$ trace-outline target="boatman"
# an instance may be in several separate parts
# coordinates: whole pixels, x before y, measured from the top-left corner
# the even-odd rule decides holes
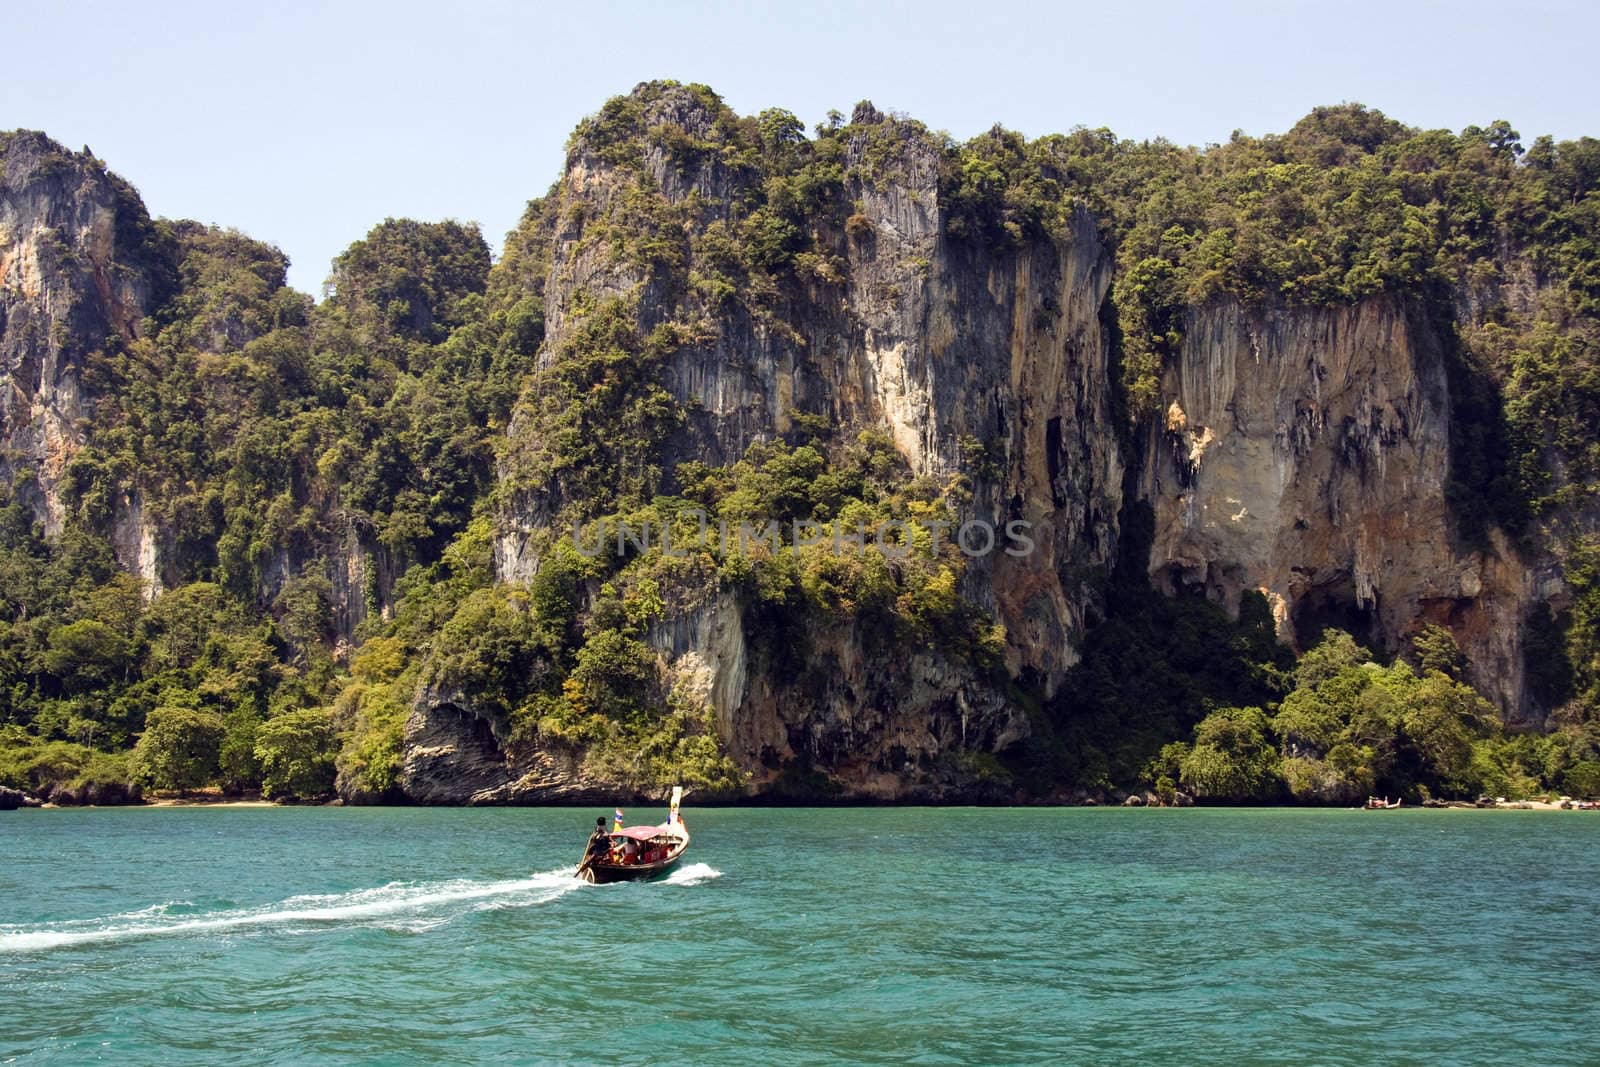
[[[606,850],[607,844],[606,824],[605,817],[597,817],[596,825],[586,846],[586,855],[596,856],[603,855]]]

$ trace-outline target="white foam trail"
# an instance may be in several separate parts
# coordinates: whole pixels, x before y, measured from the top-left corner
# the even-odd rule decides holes
[[[485,883],[466,880],[426,883],[391,883],[382,887],[339,894],[295,896],[279,903],[245,909],[233,909],[159,922],[168,908],[184,902],[171,902],[130,913],[98,919],[69,921],[28,927],[0,925],[0,953],[26,953],[79,944],[300,923],[327,924],[406,916],[444,905],[497,898],[505,906],[524,906],[548,902],[586,884],[575,878],[570,867],[525,878]],[[418,931],[445,920],[398,922],[400,927]]]
[[[677,869],[668,874],[666,878],[662,879],[663,884],[684,885],[691,885],[721,876],[722,872],[716,870],[705,863],[695,863]]]

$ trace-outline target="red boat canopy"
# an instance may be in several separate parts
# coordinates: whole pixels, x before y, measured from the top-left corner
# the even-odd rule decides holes
[[[678,836],[676,829],[662,824],[661,826],[633,826],[611,831],[609,836],[613,838],[628,838],[640,841],[647,841],[655,837],[663,835]]]

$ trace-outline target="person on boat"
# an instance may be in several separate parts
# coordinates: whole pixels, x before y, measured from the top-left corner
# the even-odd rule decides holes
[[[631,838],[627,838],[624,843],[622,850],[622,862],[625,864],[631,864],[636,862],[639,850],[637,842]]]
[[[586,859],[597,861],[604,859],[609,850],[609,840],[606,832],[605,819],[603,816],[597,818],[595,827],[586,847]]]

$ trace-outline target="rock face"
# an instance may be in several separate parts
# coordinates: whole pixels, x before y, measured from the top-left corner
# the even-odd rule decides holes
[[[965,472],[973,488],[965,519],[1030,523],[1036,551],[1019,558],[996,553],[969,562],[963,594],[993,612],[1007,630],[1006,666],[1033,675],[1050,693],[1077,658],[1074,648],[1116,545],[1123,465],[1113,421],[1107,339],[1098,317],[1110,280],[1110,260],[1090,218],[1080,211],[1065,236],[999,248],[950,236],[940,190],[938,150],[925,133],[861,109],[843,152],[844,196],[856,209],[847,227],[820,235],[835,264],[778,318],[754,316],[742,303],[712,307],[669,289],[595,238],[630,206],[629,189],[653,188],[688,216],[691,242],[759,188],[759,174],[729,168],[716,155],[688,169],[657,148],[645,153],[642,180],[578,137],[551,214],[559,219],[545,291],[547,354],[557,351],[574,328],[575,309],[609,297],[636,295],[641,334],[673,316],[703,323],[702,339],[669,356],[659,380],[690,416],[665,448],[664,469],[685,458],[723,465],[737,460],[751,443],[788,432],[798,414],[824,417],[846,441],[862,428],[885,428],[912,472],[942,481]],[[889,663],[857,632],[810,634],[810,666],[795,679],[750,669],[744,652],[752,640],[744,604],[716,590],[703,605],[656,628],[651,639],[676,676],[704,693],[730,752],[759,778],[791,760],[824,769],[854,795],[888,798],[914,793],[940,759],[958,751],[994,752],[1026,733],[1025,717],[992,682],[931,650]],[[501,514],[496,566],[503,581],[527,582],[537,570],[560,499],[549,489],[516,493]],[[714,137],[714,120],[685,89],[669,89],[648,101],[644,127],[676,126],[692,138]],[[975,440],[990,461],[980,473],[962,453]],[[530,432],[514,423],[512,449]]]
[[[427,688],[419,696],[405,727],[405,757],[398,783],[404,797],[414,803],[446,805],[485,805],[594,802],[607,803],[623,800],[614,784],[591,781],[581,773],[577,758],[514,748],[505,722],[475,709],[473,701],[460,693],[441,693]]]
[[[419,803],[488,803],[501,796],[510,780],[508,761],[492,724],[472,710],[470,702],[458,695],[427,692],[419,697],[416,709],[407,724],[405,757],[400,784],[408,798]]]
[[[1114,551],[1123,466],[1113,422],[1107,344],[1098,316],[1110,281],[1110,259],[1088,214],[1080,212],[1064,241],[1041,240],[1003,251],[948,237],[940,195],[936,147],[870,111],[880,128],[852,136],[845,149],[845,198],[860,207],[846,233],[834,234],[842,282],[822,283],[781,321],[758,319],[741,306],[712,308],[663,291],[641,268],[616,260],[596,236],[625,205],[634,174],[609,164],[580,139],[556,195],[560,222],[546,286],[546,354],[557,350],[572,330],[573,304],[637,293],[642,332],[678,313],[710,322],[712,337],[674,352],[662,374],[663,385],[689,412],[689,422],[667,446],[664,467],[684,459],[731,464],[753,443],[789,430],[797,412],[824,416],[846,436],[854,428],[885,427],[913,472],[942,478],[964,471],[974,482],[970,517],[1031,522],[1038,550],[1021,559],[994,553],[989,567],[974,567],[966,593],[995,610],[1012,638],[1007,657],[1012,669],[1037,671],[1049,691],[1077,658],[1069,646],[1095,593],[1093,582],[1067,578],[1106,566]],[[676,204],[691,200],[700,214],[691,227],[715,226],[759,179],[757,175],[732,173],[714,158],[687,172],[658,149],[645,156],[646,182]],[[534,492],[502,512],[496,565],[503,580],[524,583],[538,569],[537,537],[554,510],[548,494]],[[708,136],[711,118],[679,88],[654,101],[646,125],[675,124],[692,136]],[[994,473],[982,474],[963,463],[962,439],[983,443]],[[882,139],[895,142],[894,163],[874,168],[866,157]]]
[[[1000,751],[1026,734],[1027,722],[1016,707],[965,664],[924,650],[902,657],[858,626],[829,630],[816,625],[798,639],[808,652],[803,663],[789,671],[760,646],[736,598],[722,593],[704,607],[674,616],[652,628],[647,640],[670,665],[677,688],[714,709],[718,734],[736,763],[752,772],[756,788],[771,783],[783,767],[796,765],[825,771],[853,796],[876,799],[939,798],[963,770],[955,753]]]
[[[1157,517],[1150,572],[1168,590],[1197,585],[1236,612],[1243,590],[1264,592],[1278,620],[1280,640],[1304,644],[1325,625],[1340,625],[1364,641],[1394,649],[1426,620],[1451,626],[1479,673],[1475,681],[1514,719],[1525,706],[1519,622],[1534,594],[1536,577],[1502,539],[1485,551],[1457,543],[1446,497],[1452,432],[1450,396],[1442,340],[1416,310],[1398,298],[1378,297],[1351,307],[1265,311],[1225,302],[1195,309],[1188,318],[1180,358],[1166,370],[1162,385],[1163,416],[1150,426],[1140,490]]]
[[[88,356],[137,337],[140,321],[159,296],[160,277],[142,240],[150,222],[135,193],[87,153],[67,153],[43,135],[26,131],[0,135],[0,474],[13,482],[53,536],[61,530],[65,511],[61,482],[66,466],[80,446],[94,399],[83,379]]]

